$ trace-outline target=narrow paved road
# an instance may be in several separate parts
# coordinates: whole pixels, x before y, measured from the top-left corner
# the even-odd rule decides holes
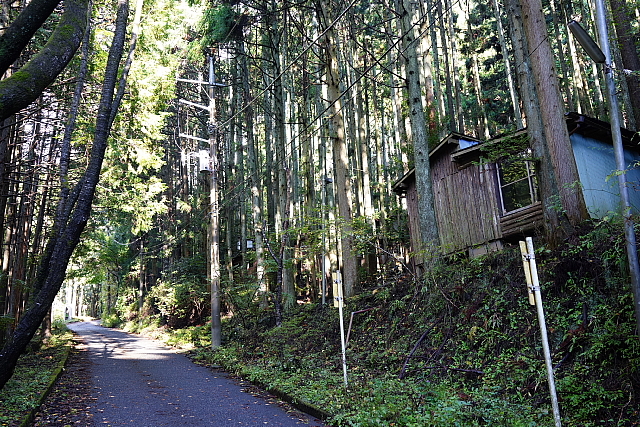
[[[178,427],[187,426],[214,426],[218,427],[237,426],[324,426],[321,422],[300,413],[290,413],[271,399],[266,399],[244,391],[244,387],[223,373],[218,373],[194,364],[187,358],[155,341],[116,330],[101,327],[95,322],[83,322],[68,325],[71,329],[82,337],[88,347],[91,361],[91,375],[97,399],[94,421],[95,426]]]

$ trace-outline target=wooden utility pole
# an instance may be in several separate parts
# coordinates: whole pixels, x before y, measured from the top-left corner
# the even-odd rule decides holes
[[[209,56],[209,84],[208,88],[209,98],[209,119],[208,128],[210,148],[211,175],[210,194],[209,249],[211,290],[211,345],[212,349],[218,348],[221,344],[220,292],[220,268],[219,245],[219,215],[218,192],[218,165],[217,140],[218,130],[215,115],[216,111],[215,92],[216,83],[214,61],[214,48]]]
[[[209,208],[208,245],[207,261],[208,265],[208,277],[211,287],[211,349],[217,349],[221,344],[220,292],[219,220],[218,185],[218,127],[216,121],[216,107],[215,88],[222,85],[216,82],[214,56],[216,48],[212,48],[208,57],[209,75],[208,82],[198,80],[176,79],[179,81],[207,86],[209,101],[207,106],[181,99],[180,103],[206,110],[209,115],[209,121],[207,127],[209,138],[208,140],[185,134],[179,133],[180,137],[188,138],[209,143],[209,163],[205,168],[201,167],[201,171],[208,171],[210,175]],[[203,161],[202,155],[199,161]]]

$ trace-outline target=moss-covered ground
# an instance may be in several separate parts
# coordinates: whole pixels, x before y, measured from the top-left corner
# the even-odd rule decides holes
[[[13,376],[0,392],[0,426],[20,426],[29,421],[42,402],[42,400],[60,373],[68,356],[72,343],[73,334],[67,329],[62,327],[54,329],[52,336],[44,341],[38,338],[34,338],[27,352],[20,357]]]

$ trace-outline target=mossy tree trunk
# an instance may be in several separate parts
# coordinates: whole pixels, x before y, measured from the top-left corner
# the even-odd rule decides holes
[[[409,1],[405,0],[399,0],[396,5],[400,16],[400,29],[403,42],[404,54],[406,58],[405,81],[407,90],[411,131],[414,150],[416,185],[418,193],[418,206],[420,230],[422,245],[420,250],[424,251],[423,262],[427,269],[436,260],[439,243],[439,237],[433,198],[433,192],[429,154],[429,124],[426,117],[433,120],[432,113],[433,91],[426,86],[426,102],[430,104],[425,107],[422,100],[423,83],[420,79],[420,74],[417,55],[416,36],[416,25],[413,19],[414,12]]]
[[[81,42],[88,23],[88,0],[65,0],[64,6],[65,10],[58,25],[45,46],[29,61],[19,70],[0,82],[0,121],[5,119],[31,104],[56,78],[64,69],[74,55]],[[10,28],[17,24],[13,23]],[[0,63],[4,62],[0,58]]]
[[[54,225],[47,252],[43,257],[39,271],[44,273],[37,275],[35,288],[40,289],[31,306],[22,317],[11,338],[0,352],[0,390],[12,375],[19,357],[26,347],[46,316],[65,278],[67,265],[85,227],[88,221],[95,192],[97,186],[110,132],[110,119],[112,110],[118,107],[113,100],[120,62],[123,52],[129,8],[127,0],[119,0],[115,32],[106,67],[91,154],[86,171],[79,184],[78,196],[73,207],[63,224],[59,223]]]
[[[61,0],[31,0],[24,8],[8,28],[4,30],[0,36],[0,75],[4,74],[9,68],[19,57],[22,52],[37,31],[57,7]]]

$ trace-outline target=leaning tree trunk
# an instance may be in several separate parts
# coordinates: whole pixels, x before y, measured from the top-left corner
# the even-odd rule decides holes
[[[66,224],[59,224],[51,237],[53,243],[51,255],[44,257],[46,275],[38,276],[42,283],[36,283],[35,287],[41,289],[28,311],[24,314],[11,339],[0,352],[0,389],[4,386],[12,375],[19,356],[24,350],[47,314],[64,280],[68,263],[86,225],[89,217],[96,187],[100,177],[100,173],[110,131],[110,117],[112,109],[117,108],[113,101],[114,90],[117,78],[119,66],[123,51],[129,9],[127,0],[119,0],[116,22],[116,28],[105,71],[105,75],[96,123],[94,139],[88,166],[82,178],[78,198]]]

